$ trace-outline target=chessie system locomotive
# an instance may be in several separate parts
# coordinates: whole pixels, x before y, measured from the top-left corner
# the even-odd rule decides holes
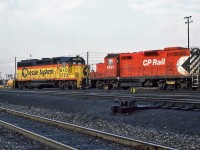
[[[161,89],[190,88],[194,88],[194,89],[199,87],[199,79],[200,57],[200,50],[197,48],[190,49],[181,47],[169,47],[162,50],[147,50],[138,52],[128,53],[108,54],[104,59],[104,63],[98,63],[96,66],[96,71],[90,73],[91,82],[91,86],[94,87],[106,89],[117,88],[122,88],[126,89],[133,86],[134,87],[140,86],[141,87],[157,87]]]
[[[72,89],[81,88],[85,88],[87,83],[87,79],[89,74],[89,69],[87,65],[85,64],[85,60],[81,57],[77,56],[75,57],[61,57],[47,58],[37,59],[23,60],[17,63],[17,78],[15,82],[15,87],[22,88],[36,88],[55,87],[65,89],[65,88]]]

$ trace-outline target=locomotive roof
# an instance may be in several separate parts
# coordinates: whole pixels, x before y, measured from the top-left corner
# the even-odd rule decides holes
[[[52,59],[57,62],[57,61],[60,62],[69,62],[71,58],[72,57],[53,57]]]
[[[112,53],[110,54],[109,54],[104,58],[113,58],[118,56],[120,54],[116,54]]]
[[[58,62],[62,63],[63,62],[68,62],[66,63],[75,62],[73,61],[77,62],[81,62],[85,63],[85,60],[81,57],[78,56],[74,57],[56,57],[52,58],[55,63],[56,60],[56,64]]]
[[[48,58],[36,59],[22,60],[19,62],[17,62],[17,66],[20,67],[35,66],[45,65],[56,64],[59,62],[59,63],[66,62],[66,63],[81,62],[83,64],[85,64],[85,60],[81,57],[78,56],[74,57],[66,57],[62,56],[64,57],[58,57]]]

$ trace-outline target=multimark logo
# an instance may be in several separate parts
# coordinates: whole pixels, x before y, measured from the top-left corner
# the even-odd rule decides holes
[[[37,70],[30,70],[30,72],[27,68],[23,68],[22,71],[22,75],[24,78],[28,76],[29,75],[34,76],[39,75],[44,76],[49,74],[53,74],[53,70],[52,69],[48,70],[50,69],[46,69],[42,70],[43,69]]]
[[[163,59],[147,59],[143,60],[143,66],[156,65],[156,66],[165,65],[165,58],[161,58]]]
[[[38,75],[39,74],[37,70],[34,70],[30,71],[26,68],[23,68],[22,71],[22,75],[23,77],[27,77],[27,75]]]
[[[85,66],[83,70],[83,72],[84,76],[88,76],[89,74],[89,66]]]
[[[23,68],[22,71],[22,76],[25,77],[28,75],[28,69],[27,68]]]

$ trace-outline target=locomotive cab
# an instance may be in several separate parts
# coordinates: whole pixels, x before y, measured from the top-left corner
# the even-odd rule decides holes
[[[86,64],[85,66],[85,60],[81,57],[78,56],[74,57],[68,57],[63,60],[64,61],[60,60],[59,63],[59,64],[61,63],[63,65],[59,65],[58,70],[58,72],[60,80],[58,84],[59,88],[65,89],[66,88],[71,89],[82,88],[87,86],[87,78],[89,73],[87,68],[88,68]]]

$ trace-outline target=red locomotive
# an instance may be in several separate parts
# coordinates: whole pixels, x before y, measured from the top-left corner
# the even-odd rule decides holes
[[[187,48],[179,47],[169,47],[162,50],[150,50],[138,52],[128,53],[108,54],[104,59],[104,63],[98,63],[96,66],[96,72],[91,72],[90,76],[91,82],[91,86],[94,87],[106,89],[117,88],[122,88],[126,89],[133,86],[136,87],[138,86],[143,87],[153,87],[173,89],[176,88],[184,88],[195,87],[199,86],[196,81],[199,76],[199,69],[200,65],[199,61],[200,56],[199,54],[200,50],[197,48],[191,50]]]

